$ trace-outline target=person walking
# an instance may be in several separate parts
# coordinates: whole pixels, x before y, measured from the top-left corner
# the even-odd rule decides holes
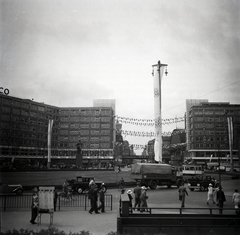
[[[101,210],[102,213],[106,212],[105,211],[105,196],[103,186],[101,186],[101,188],[99,192],[99,198],[100,204],[98,208],[99,212]]]
[[[188,195],[188,193],[184,185],[184,182],[181,183],[183,184],[179,187],[178,191],[179,193],[179,200],[182,201],[181,206],[182,208],[185,207],[185,195],[189,196]]]
[[[91,208],[90,208],[89,212],[91,215],[94,210],[96,214],[100,213],[98,211],[97,203],[98,199],[98,187],[95,185],[90,186],[92,187],[91,190],[92,191],[90,195],[91,204]]]
[[[240,198],[240,194],[238,193],[238,189],[235,189],[235,191],[232,197],[232,202],[234,203],[234,207],[237,214],[239,210]]]
[[[38,189],[36,186],[33,190],[32,200],[31,211],[31,218],[30,223],[34,224],[38,224],[35,221],[36,217],[37,219],[38,214],[39,202]]]
[[[134,191],[135,197],[135,199],[134,208],[138,207],[138,211],[140,206],[141,200],[140,202],[141,189],[140,184],[141,183],[137,182],[137,186],[135,187],[133,193]]]
[[[125,182],[123,178],[122,177],[119,181],[119,190],[122,191],[120,190],[124,189]]]
[[[147,202],[148,196],[146,194],[147,188],[144,186],[141,187],[140,203],[140,208],[141,206],[140,212],[146,211],[144,210],[146,209],[143,209],[148,207]],[[147,212],[147,209],[146,210]]]
[[[219,206],[219,214],[222,214],[224,202],[226,201],[226,198],[221,186],[219,186],[219,191],[217,193],[217,198]]]
[[[129,208],[131,208],[130,213],[134,212],[132,210],[133,205],[132,202],[133,198],[131,194],[132,194],[132,191],[130,190],[128,190],[127,193],[129,200]]]
[[[207,203],[209,206],[209,201],[210,201],[214,202],[212,203],[215,204],[214,197],[214,190],[212,186],[213,186],[210,182],[208,189],[207,199]]]

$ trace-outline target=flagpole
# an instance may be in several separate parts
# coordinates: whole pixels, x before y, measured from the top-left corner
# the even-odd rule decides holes
[[[160,162],[162,162],[162,124],[161,105],[161,82],[164,70],[168,65],[166,64],[161,64],[161,62],[159,60],[158,63],[154,65],[152,65],[153,69],[153,73],[152,74],[154,77],[154,109],[155,129],[155,141],[154,145],[155,161]],[[167,75],[168,72],[166,70],[165,74]],[[156,71],[158,73],[155,73],[155,69]]]

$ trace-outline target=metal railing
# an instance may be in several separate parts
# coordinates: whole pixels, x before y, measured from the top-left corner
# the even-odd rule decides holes
[[[235,215],[236,213],[235,214],[236,209],[232,208],[223,208],[221,209],[217,207],[215,208],[208,208],[210,207],[201,208],[183,207],[185,208],[177,207],[176,208],[170,207],[158,207],[138,208],[133,208],[129,207],[129,216],[133,215],[134,214],[139,213],[144,215],[148,214],[152,215],[153,214],[169,214],[184,215],[188,214],[195,215],[193,214],[202,215],[209,215],[224,214],[228,214]],[[121,209],[120,207],[120,211],[121,213]]]
[[[0,209],[4,211],[8,209],[17,208],[30,208],[32,203],[32,196],[30,195],[23,195],[19,196],[13,195],[0,195]],[[58,197],[56,204],[56,208],[57,210],[61,210],[61,208],[71,207],[76,209],[77,208],[82,208],[86,210],[91,207],[90,206],[90,200],[88,199],[88,195],[84,194],[78,194],[80,195],[75,195],[71,198],[66,198]],[[112,195],[108,194],[105,194],[105,209],[107,210],[111,210],[112,212],[113,204],[112,199]]]

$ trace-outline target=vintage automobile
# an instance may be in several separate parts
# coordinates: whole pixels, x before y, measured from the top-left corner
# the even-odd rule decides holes
[[[107,186],[101,181],[95,181],[94,177],[92,176],[79,176],[75,178],[77,179],[66,180],[69,184],[69,185],[73,191],[79,194],[83,193],[87,193],[89,190],[89,184],[91,180],[93,180],[100,190],[101,185],[102,186],[105,193],[107,190]]]
[[[10,194],[15,193],[17,195],[22,195],[24,190],[23,191],[23,186],[19,184],[9,184],[6,182],[1,182],[0,185],[0,193]]]
[[[197,189],[201,191],[207,190],[210,183],[214,186],[215,180],[210,176],[205,176],[199,175],[201,176],[195,176],[187,179],[188,186],[191,191],[194,191],[194,189]]]

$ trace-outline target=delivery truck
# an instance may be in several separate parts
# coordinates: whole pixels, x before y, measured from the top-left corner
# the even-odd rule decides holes
[[[159,186],[165,185],[169,187],[173,185],[175,185],[179,187],[182,183],[183,181],[182,172],[177,169],[172,167],[171,165],[163,163],[136,163],[132,165],[131,176],[132,179],[137,182],[140,182],[142,186],[150,187],[152,189],[156,189],[158,185]]]

